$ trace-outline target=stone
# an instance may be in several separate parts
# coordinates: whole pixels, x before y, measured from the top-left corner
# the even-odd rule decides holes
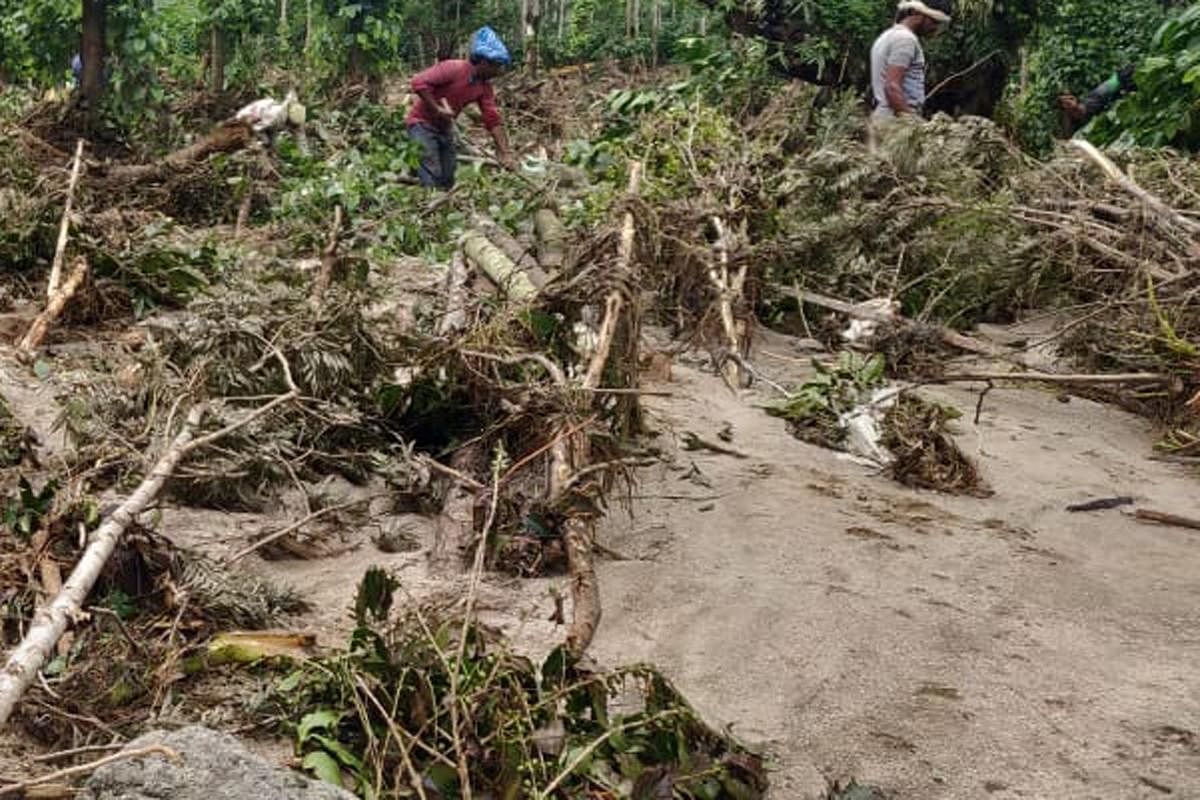
[[[243,800],[356,800],[354,795],[340,788],[311,779],[299,773],[275,766],[250,752],[234,737],[202,727],[189,727],[172,732],[153,731],[129,743],[125,750],[133,750],[157,744],[168,747],[180,756],[178,764],[158,756],[119,761],[99,769],[89,779],[80,798],[86,800]]]

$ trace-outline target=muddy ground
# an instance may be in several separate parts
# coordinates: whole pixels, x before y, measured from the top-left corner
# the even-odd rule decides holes
[[[989,499],[955,498],[905,489],[878,472],[789,436],[783,422],[761,412],[772,390],[758,387],[735,397],[698,358],[684,355],[653,386],[672,395],[648,398],[649,421],[666,456],[664,464],[644,471],[629,509],[615,505],[600,538],[608,553],[599,570],[605,616],[592,655],[603,664],[652,661],[670,675],[703,714],[770,752],[775,767],[773,796],[785,800],[822,796],[828,782],[853,776],[901,798],[1188,797],[1200,795],[1200,582],[1200,540],[1195,532],[1141,524],[1118,511],[1067,514],[1067,504],[1127,493],[1148,507],[1196,516],[1198,511],[1195,471],[1149,459],[1154,434],[1146,422],[1114,408],[1037,389],[997,388],[987,395],[978,427],[973,424],[978,386],[929,390],[929,396],[960,408],[959,442],[978,462],[995,495]],[[242,567],[298,586],[314,609],[297,624],[313,628],[329,646],[343,642],[355,581],[370,564],[394,567],[413,600],[461,598],[461,578],[432,575],[426,565],[434,528],[426,517],[377,517],[333,531],[341,554],[311,561],[246,558]],[[563,581],[492,578],[481,595],[483,617],[535,652],[561,641],[562,629],[549,619]],[[161,529],[177,543],[226,556],[255,533],[287,522],[278,517],[167,510]],[[795,339],[761,336],[754,363],[782,383],[804,377],[808,355]],[[46,430],[54,418],[43,389],[10,364],[2,390],[26,422]],[[684,432],[715,442],[724,429],[741,457],[682,449]],[[402,533],[412,548],[385,555],[372,542],[383,532]]]

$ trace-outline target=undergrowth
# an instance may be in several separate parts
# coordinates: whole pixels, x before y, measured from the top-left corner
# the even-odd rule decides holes
[[[391,615],[398,582],[381,570],[371,569],[360,584],[354,610],[356,625],[346,652],[306,663],[280,683],[276,692],[305,770],[336,785],[352,785],[361,797],[463,796],[468,784],[472,792],[500,798],[673,797],[700,800],[747,800],[762,797],[767,783],[761,760],[729,735],[710,729],[663,676],[650,667],[633,667],[602,674],[589,672],[557,648],[539,665],[515,654],[498,636],[473,621],[408,605]]]

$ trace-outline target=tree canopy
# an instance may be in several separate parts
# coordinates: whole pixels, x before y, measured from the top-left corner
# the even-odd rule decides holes
[[[486,23],[502,33],[520,62],[551,66],[605,59],[637,60],[648,65],[688,57],[696,38],[752,37],[767,44],[760,54],[776,72],[828,87],[862,91],[867,84],[869,44],[894,15],[894,0],[523,0],[362,0],[8,0],[0,21],[0,79],[43,87],[69,81],[72,55],[84,53],[83,94],[127,122],[164,103],[169,96],[204,82],[213,90],[251,93],[301,84],[305,89],[412,69],[442,57],[462,53],[471,32]],[[1195,6],[1170,23],[1185,4],[1160,0],[960,0],[953,25],[930,45],[931,110],[997,116],[1029,148],[1040,152],[1064,129],[1054,99],[1061,92],[1083,94],[1117,68],[1137,63],[1141,94],[1092,127],[1101,141],[1195,145]]]

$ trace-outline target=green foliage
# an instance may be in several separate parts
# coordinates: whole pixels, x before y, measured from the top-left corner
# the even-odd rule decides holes
[[[1148,55],[1140,62],[1135,75],[1136,91],[1120,101],[1106,114],[1095,121],[1086,132],[1089,138],[1103,144],[1157,147],[1171,145],[1194,150],[1200,148],[1200,4],[1194,4],[1176,17],[1165,22],[1156,33]]]
[[[159,308],[180,308],[205,291],[224,270],[227,260],[212,242],[192,243],[179,240],[171,223],[163,220],[144,226],[126,240],[121,250],[108,250],[97,241],[92,252],[93,266],[97,275],[121,285],[129,295],[132,313],[140,318]]]
[[[26,477],[20,476],[17,495],[9,499],[4,510],[4,523],[11,533],[26,542],[39,528],[51,512],[59,484],[54,480],[47,481],[40,490],[35,491]]]
[[[866,356],[850,351],[844,351],[835,365],[827,366],[816,360],[812,362],[816,375],[803,384],[785,400],[767,409],[769,414],[788,420],[794,433],[800,438],[829,447],[838,447],[846,434],[840,424],[841,416],[869,397],[871,391],[884,385],[886,363],[881,355]]]
[[[480,627],[411,610],[390,624],[384,619],[394,584],[376,574],[369,592],[379,613],[359,614],[348,652],[308,663],[281,683],[275,697],[290,725],[304,769],[337,786],[349,781],[361,797],[408,796],[417,781],[429,796],[455,797],[463,794],[458,764],[463,764],[475,793],[498,797],[580,797],[598,790],[610,796],[657,797],[651,790],[687,800],[751,800],[762,797],[767,785],[761,761],[729,736],[710,729],[661,675],[646,667],[627,668],[604,676],[582,672],[559,647],[537,668]]]
[[[1163,6],[1159,0],[1131,0],[1121,3],[1095,2],[1091,0],[1062,0],[1044,11],[1030,46],[1025,71],[1029,78],[1023,86],[1019,75],[1013,79],[1002,117],[1026,148],[1043,153],[1049,150],[1054,138],[1063,132],[1056,97],[1065,93],[1083,96],[1118,69],[1136,62],[1149,46],[1155,29],[1163,19]]]
[[[64,83],[70,76],[70,60],[78,45],[77,37],[66,36],[64,32],[77,29],[81,15],[81,3],[77,0],[36,0],[38,1],[6,3],[0,14],[0,72],[9,80],[17,82],[31,81],[44,85]]]

